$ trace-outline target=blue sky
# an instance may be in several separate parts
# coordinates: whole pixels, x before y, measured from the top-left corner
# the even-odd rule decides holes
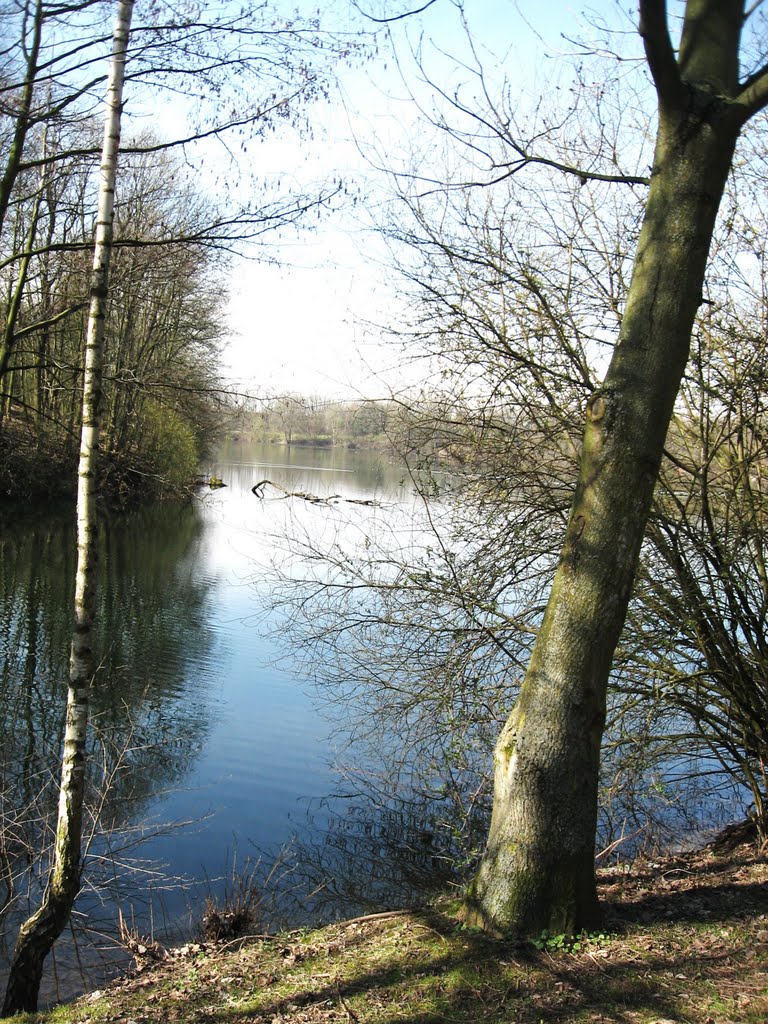
[[[388,384],[408,383],[370,322],[383,323],[396,316],[401,304],[399,281],[386,267],[383,245],[366,225],[365,209],[381,202],[383,181],[365,157],[401,161],[412,143],[431,145],[408,93],[413,89],[425,104],[430,102],[429,89],[420,84],[410,51],[421,46],[433,78],[451,87],[472,77],[453,57],[471,61],[466,39],[451,0],[439,0],[420,16],[392,26],[392,44],[402,67],[398,70],[389,44],[383,39],[378,58],[361,67],[342,69],[340,90],[316,110],[313,139],[271,139],[252,150],[261,167],[285,181],[340,176],[359,197],[310,230],[286,233],[274,250],[280,266],[241,261],[235,266],[229,320],[232,333],[226,354],[230,376],[256,395],[292,392],[346,397],[383,395]],[[599,40],[598,24],[605,17],[632,33],[632,17],[611,0],[597,0],[591,4],[523,0],[465,0],[465,10],[476,49],[492,80],[505,75],[530,97],[569,77],[579,49],[571,39]],[[376,6],[378,12],[407,9],[389,0]]]

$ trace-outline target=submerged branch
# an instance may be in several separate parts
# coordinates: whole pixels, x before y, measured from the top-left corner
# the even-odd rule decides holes
[[[328,505],[340,502],[373,507],[382,507],[381,502],[376,499],[363,499],[345,498],[341,495],[335,494],[323,497],[302,491],[289,491],[269,479],[265,479],[260,481],[251,488],[252,493],[261,500],[265,499],[264,488],[270,486],[282,492],[282,497],[277,500],[293,497],[315,504],[323,504]]]

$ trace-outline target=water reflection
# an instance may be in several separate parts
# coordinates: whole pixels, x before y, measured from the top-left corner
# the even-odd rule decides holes
[[[196,571],[203,526],[200,510],[190,506],[171,511],[146,509],[101,524],[100,537],[96,654],[98,667],[93,694],[88,786],[89,886],[96,888],[128,867],[121,859],[135,845],[134,827],[144,819],[156,795],[178,785],[203,745],[210,726],[204,667],[216,654],[216,638],[208,623],[208,605],[217,581]],[[5,510],[0,527],[0,613],[3,625],[0,724],[2,795],[2,860],[6,899],[2,938],[4,953],[13,942],[18,924],[37,900],[46,872],[45,858],[37,855],[50,847],[57,803],[58,767],[62,738],[75,557],[72,512],[60,510],[20,521]]]
[[[325,448],[309,449],[305,447],[262,445],[232,441],[222,448],[216,462],[217,467],[224,468],[228,475],[227,482],[245,493],[260,479],[267,476],[295,489],[300,489],[324,496],[341,489],[347,497],[393,497],[404,494],[402,473],[387,456],[373,452],[355,451],[343,448]]]
[[[108,932],[118,908],[145,934],[167,921],[170,936],[178,936],[206,892],[221,890],[237,849],[238,862],[265,850],[264,869],[287,846],[300,874],[280,875],[273,923],[286,924],[406,899],[428,878],[442,880],[447,851],[423,801],[366,795],[353,808],[349,792],[337,792],[333,727],[319,709],[303,666],[282,637],[260,565],[293,557],[284,541],[288,522],[322,547],[346,530],[351,543],[360,543],[372,521],[393,532],[408,525],[409,486],[385,460],[370,453],[231,445],[210,469],[228,485],[189,506],[148,508],[102,522],[98,600],[98,669],[93,699],[90,808],[100,824],[89,847],[88,889],[78,901],[77,918]],[[44,875],[44,863],[33,870],[38,851],[48,843],[55,810],[75,562],[74,524],[71,509],[20,518],[7,510],[0,514],[0,757],[2,816],[0,875],[13,897],[3,918],[5,953],[26,910],[27,884],[34,895]],[[254,498],[251,487],[266,477],[288,490],[384,502],[385,509]],[[82,983],[66,976],[74,951],[65,944],[58,949],[59,995],[71,995]],[[190,822],[184,830],[165,828],[165,822]],[[56,994],[49,981],[42,1000]]]
[[[490,789],[472,806],[463,800],[453,801],[445,786],[438,791],[426,788],[424,778],[413,778],[409,784],[395,783],[393,777],[381,772],[346,773],[346,786],[310,809],[307,820],[310,827],[289,851],[291,886],[285,885],[279,902],[284,918],[301,921],[332,920],[379,910],[421,905],[436,895],[464,883],[487,829]]]

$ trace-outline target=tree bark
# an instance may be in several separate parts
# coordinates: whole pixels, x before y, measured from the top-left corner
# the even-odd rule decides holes
[[[546,611],[517,703],[500,736],[495,753],[495,783],[492,819],[486,849],[466,901],[467,919],[497,933],[571,933],[595,927],[599,919],[594,863],[599,761],[612,659],[624,621],[669,422],[688,356],[692,328],[701,297],[712,232],[740,128],[757,107],[738,82],[738,50],[744,3],[688,0],[679,59],[675,58],[667,31],[663,2],[641,2],[641,30],[659,98],[659,123],[650,188],[627,303],[614,355],[603,384],[588,401],[579,476],[561,555]]]
[[[78,557],[62,769],[57,828],[52,868],[40,908],[21,926],[10,968],[2,1015],[36,1010],[44,960],[67,923],[80,886],[82,817],[84,801],[89,694],[94,670],[92,643],[95,608],[96,534],[95,477],[100,425],[104,331],[112,241],[114,200],[125,60],[134,0],[119,0],[115,22],[102,155],[88,331],[86,344],[77,507]]]

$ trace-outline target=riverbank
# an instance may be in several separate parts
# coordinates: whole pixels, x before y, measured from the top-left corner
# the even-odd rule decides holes
[[[45,506],[53,502],[74,503],[77,495],[79,435],[69,434],[61,430],[36,431],[23,421],[5,421],[0,432],[0,503],[9,506]],[[99,458],[97,492],[102,504],[114,509],[121,509],[155,500],[170,499],[175,500],[188,499],[194,491],[196,471],[200,460],[196,451],[176,451],[171,444],[161,460],[155,452],[142,452],[136,445],[125,451],[101,450]]]
[[[265,938],[253,937],[223,944],[191,944],[172,952],[145,949],[134,972],[106,989],[49,1012],[16,1019],[31,1024],[90,1024],[131,1021],[135,1024],[332,1024],[384,1024],[388,1022],[475,1024],[479,1021],[537,1024],[544,1022],[639,1024],[763,1024],[768,1017],[768,857],[749,843],[723,852],[714,849],[601,872],[599,882],[606,913],[605,931],[565,950],[556,936],[536,946],[499,942],[461,928],[446,908],[372,915],[310,931]]]

